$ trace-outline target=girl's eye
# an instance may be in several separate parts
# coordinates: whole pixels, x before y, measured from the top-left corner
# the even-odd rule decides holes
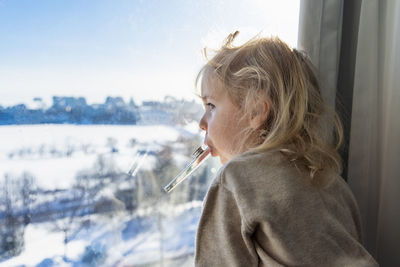
[[[211,110],[215,108],[215,105],[211,103],[207,103],[206,106],[208,106]]]

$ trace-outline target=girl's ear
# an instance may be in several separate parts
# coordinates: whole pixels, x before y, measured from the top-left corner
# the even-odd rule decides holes
[[[262,126],[267,119],[269,114],[269,105],[267,101],[263,101],[258,103],[257,104],[254,108],[250,119],[250,127],[255,130]]]

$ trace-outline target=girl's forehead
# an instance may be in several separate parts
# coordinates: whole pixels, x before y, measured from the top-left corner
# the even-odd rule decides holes
[[[221,81],[215,77],[211,77],[211,75],[204,76],[201,85],[201,97],[204,98],[216,98],[222,94],[226,91]]]

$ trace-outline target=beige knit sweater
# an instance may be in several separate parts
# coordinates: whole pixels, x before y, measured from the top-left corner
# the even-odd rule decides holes
[[[229,162],[222,167],[210,188],[206,197],[197,233],[195,262],[196,266],[230,266],[361,266],[379,266],[361,244],[361,237],[359,213],[354,197],[344,180],[339,176],[330,174],[332,181],[323,188],[318,188],[307,182],[306,175],[293,166],[279,151],[258,153],[247,152]]]

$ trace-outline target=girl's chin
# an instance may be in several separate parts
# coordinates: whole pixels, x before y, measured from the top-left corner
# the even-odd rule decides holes
[[[228,161],[226,158],[218,154],[216,150],[211,147],[209,147],[211,156],[214,157],[219,157],[221,163],[224,164]]]

